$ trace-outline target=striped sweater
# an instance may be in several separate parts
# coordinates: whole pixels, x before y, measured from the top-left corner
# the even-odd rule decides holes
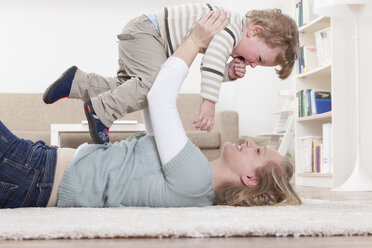
[[[223,81],[229,81],[228,74],[228,60],[233,50],[239,42],[241,38],[244,24],[244,17],[240,15],[206,3],[192,4],[179,5],[171,7],[166,7],[163,11],[156,13],[161,35],[166,38],[168,56],[170,55],[179,47],[182,42],[188,35],[200,18],[210,11],[220,9],[226,11],[230,17],[230,24],[213,38],[205,52],[201,65],[201,96],[205,99],[215,102],[218,102],[220,88]]]

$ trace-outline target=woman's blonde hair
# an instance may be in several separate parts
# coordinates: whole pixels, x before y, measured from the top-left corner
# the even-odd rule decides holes
[[[256,169],[256,176],[258,180],[258,185],[253,187],[249,187],[242,185],[237,185],[227,184],[223,186],[223,190],[215,196],[214,204],[219,205],[246,206],[282,205],[297,205],[301,204],[301,200],[290,184],[290,180],[294,172],[293,165],[288,157],[283,157],[283,161],[279,164],[273,161],[269,161],[264,165]]]
[[[280,47],[284,47],[284,50],[276,57],[276,63],[281,67],[280,70],[276,69],[275,70],[280,79],[286,79],[290,75],[299,52],[299,32],[295,21],[287,15],[283,14],[280,9],[272,9],[268,10],[251,10],[246,13],[246,27],[254,25],[258,25],[264,28],[264,31],[260,35],[270,48]]]

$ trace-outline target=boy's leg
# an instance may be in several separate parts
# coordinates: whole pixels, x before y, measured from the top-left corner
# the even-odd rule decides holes
[[[163,62],[167,59],[164,40],[157,32],[147,17],[141,16],[131,21],[124,29],[122,34],[118,35],[119,41],[119,59],[118,82],[122,82],[116,88],[100,94],[96,97],[91,98],[92,105],[97,115],[104,125],[110,127],[113,121],[120,118],[126,114],[132,112],[142,109],[147,106],[146,96],[154,81]]]
[[[91,136],[95,143],[102,143],[109,142],[108,131],[114,120],[119,119],[127,113],[142,109],[147,106],[146,96],[154,81],[162,63],[166,60],[165,40],[159,35],[146,16],[142,16],[132,20],[123,30],[122,34],[118,35],[119,41],[119,68],[117,77],[103,77],[97,74],[92,73],[88,74],[78,69],[72,83],[71,93],[68,97],[81,99],[85,101],[84,108],[88,121]]]
[[[72,82],[71,90],[70,93],[69,98],[73,98],[80,99],[84,102],[92,98],[97,96],[102,93],[116,88],[120,83],[117,77],[104,77],[98,74],[94,73],[87,73],[79,69],[77,69],[74,79]]]
[[[86,73],[74,66],[73,66],[61,75],[61,77],[48,87],[48,89],[44,92],[43,99],[46,104],[51,104],[65,97],[80,99],[84,101],[84,108],[88,122],[91,135],[92,138],[95,143],[104,143],[109,142],[108,131],[109,128],[102,123],[96,115],[89,99],[103,92],[116,88],[118,84],[116,77],[103,77],[94,73]],[[87,109],[87,105],[91,105],[89,109]]]
[[[79,69],[75,66],[72,66],[65,71],[62,75],[45,90],[43,97],[44,102],[48,104],[52,104],[57,101],[61,99],[66,97],[80,99],[84,101],[84,102],[91,98],[96,96],[101,93],[117,87],[118,86],[117,77],[104,77],[94,73],[87,73]]]

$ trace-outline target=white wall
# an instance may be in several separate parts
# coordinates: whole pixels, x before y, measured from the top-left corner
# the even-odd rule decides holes
[[[146,12],[160,10],[163,6],[183,3],[187,1],[175,0],[139,0],[135,1],[121,0],[32,0],[0,0],[0,92],[40,93],[68,67],[74,64],[86,71],[98,73],[107,76],[112,76],[116,74],[117,64],[117,51],[116,36],[124,25],[132,18]],[[217,110],[231,109],[239,111],[240,123],[240,135],[253,135],[270,131],[274,125],[277,118],[270,113],[278,110],[280,102],[277,95],[279,90],[291,87],[291,79],[282,81],[277,78],[273,68],[257,68],[253,70],[248,69],[246,77],[235,82],[224,84],[222,88],[220,100],[217,106]],[[281,8],[285,13],[290,14],[294,13],[293,1],[283,0],[264,0],[258,1],[236,0],[215,0],[207,2],[228,8],[243,14],[250,9]],[[200,82],[199,63],[202,56],[198,56],[183,87],[181,92],[199,92]],[[202,2],[190,0],[186,2]]]

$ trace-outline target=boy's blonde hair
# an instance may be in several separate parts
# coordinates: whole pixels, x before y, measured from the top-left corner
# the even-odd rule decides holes
[[[259,182],[257,186],[249,187],[242,185],[236,185],[228,184],[223,186],[223,190],[215,196],[214,204],[219,205],[244,206],[253,206],[276,205],[297,205],[301,204],[301,200],[290,184],[290,180],[294,172],[293,165],[288,157],[283,157],[283,160],[280,164],[270,161],[263,166],[256,169],[256,175]]]
[[[294,20],[290,17],[282,13],[280,9],[272,9],[268,10],[252,10],[247,12],[245,16],[246,18],[246,27],[257,25],[264,27],[264,31],[260,34],[263,39],[270,48],[280,47],[284,47],[284,50],[277,56],[276,60],[277,64],[281,67],[280,70],[276,69],[275,70],[280,79],[286,79],[290,75],[296,59],[298,58],[299,46],[299,34],[297,26]]]

